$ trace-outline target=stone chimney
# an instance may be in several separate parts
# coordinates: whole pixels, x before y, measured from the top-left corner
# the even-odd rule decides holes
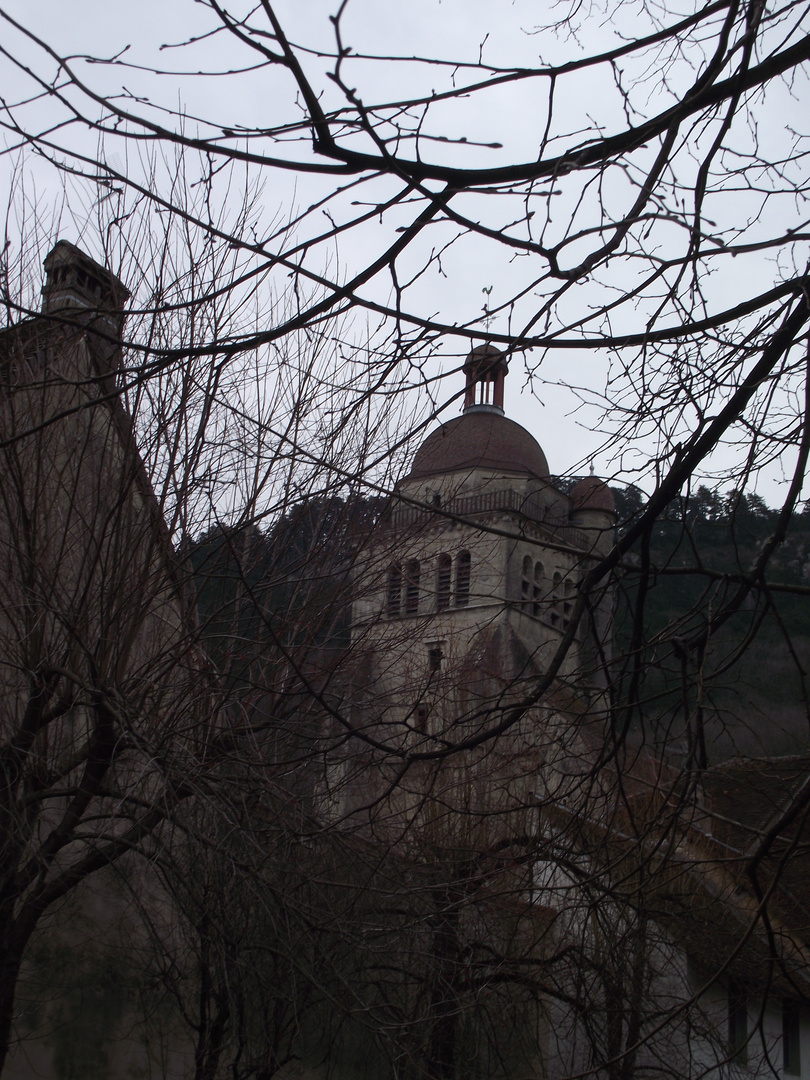
[[[122,282],[105,267],[96,262],[71,243],[60,239],[43,262],[46,278],[42,291],[42,313],[49,315],[62,315],[72,321],[85,313],[92,316],[90,322],[94,330],[119,338],[122,331],[125,304],[130,294]]]

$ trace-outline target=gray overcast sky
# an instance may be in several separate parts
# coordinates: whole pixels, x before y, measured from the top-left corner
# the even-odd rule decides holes
[[[127,91],[174,108],[180,99],[188,114],[233,129],[299,118],[288,74],[277,68],[241,75],[195,77],[194,71],[242,67],[248,55],[226,34],[204,39],[190,49],[160,49],[208,33],[216,24],[211,12],[190,0],[139,0],[136,5],[118,0],[12,0],[1,7],[63,54],[107,56],[119,54],[133,65],[158,66],[189,74],[157,76],[149,71],[76,63],[76,70],[100,94]],[[613,25],[595,9],[589,18],[566,34],[538,32],[537,25],[560,15],[560,6],[520,0],[413,0],[409,4],[351,0],[342,23],[344,42],[356,53],[406,57],[419,54],[462,63],[482,60],[497,65],[537,65],[539,61],[556,63],[613,47],[622,39],[623,22]],[[562,382],[586,387],[598,394],[605,390],[605,360],[583,352],[548,356],[530,389],[515,360],[507,391],[507,412],[531,430],[543,445],[553,472],[583,471],[605,435],[592,432],[597,412],[578,408],[578,396],[555,384]],[[489,91],[484,97],[433,110],[432,129],[465,136],[468,146],[429,143],[432,158],[462,164],[525,160],[536,145],[545,114],[542,86],[519,83]],[[486,302],[482,289],[492,287],[490,304],[495,307],[520,288],[525,265],[497,247],[475,239],[452,246],[442,261],[413,288],[410,308],[455,324],[474,318]],[[347,64],[346,78],[364,100],[381,100],[448,87],[466,74],[446,66],[407,66],[390,62]],[[566,97],[558,122],[576,133],[593,117],[606,131],[624,124],[620,98],[607,70],[598,69]],[[329,17],[337,6],[326,0],[283,0],[275,6],[291,40],[314,49],[332,50],[335,41]],[[766,256],[758,255],[724,270],[723,277],[708,286],[715,303],[723,307],[779,275]],[[771,90],[761,109],[761,139],[776,139],[786,125],[806,123],[806,86],[793,91]],[[324,180],[273,172],[263,195],[271,213],[305,207],[325,188]],[[383,226],[371,223],[336,250],[348,276],[380,243],[380,228],[394,228],[396,220]],[[9,52],[47,78],[57,69],[19,34],[2,34]],[[339,104],[339,92],[325,75],[329,61],[306,53],[301,62],[328,104]],[[679,91],[672,77],[666,88],[654,70],[635,73],[645,81],[647,104]],[[593,299],[585,286],[571,290],[560,312],[574,317]],[[24,73],[4,63],[3,83],[9,96],[26,85]],[[769,499],[776,497],[781,475],[778,466],[759,485]],[[620,472],[622,462],[600,453],[595,462],[599,472]],[[92,154],[96,137],[73,128],[63,137],[86,141]],[[471,217],[487,211],[472,198],[464,208]],[[377,280],[369,289],[387,297],[391,283]],[[38,182],[47,189],[50,182],[46,169],[34,166]],[[51,121],[48,102],[38,107],[43,128]],[[566,220],[572,208],[559,196],[559,219]],[[426,252],[417,245],[410,257],[415,269]],[[460,389],[459,376],[447,380],[448,395]],[[637,447],[637,464],[657,447]],[[493,319],[493,329],[506,329],[506,313]],[[623,7],[618,19],[634,19],[634,8]],[[518,329],[522,315],[516,307],[510,329]],[[622,198],[620,181],[614,179],[616,199]],[[111,160],[122,152],[109,142]],[[306,158],[305,144],[293,151]],[[476,146],[496,142],[501,149]],[[734,198],[723,205],[734,212]],[[693,77],[687,63],[684,78]]]

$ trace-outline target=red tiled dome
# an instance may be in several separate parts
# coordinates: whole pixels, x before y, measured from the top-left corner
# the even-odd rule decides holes
[[[577,482],[570,492],[571,510],[597,510],[615,514],[615,499],[612,491],[604,481],[596,476],[591,475]]]
[[[441,426],[429,435],[416,453],[408,479],[414,479],[449,472],[482,468],[507,473],[514,472],[531,475],[543,479],[549,479],[548,464],[541,448],[532,435],[521,426],[497,412],[473,409]]]

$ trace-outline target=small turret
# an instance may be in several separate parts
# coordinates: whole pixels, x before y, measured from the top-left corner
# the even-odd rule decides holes
[[[591,538],[592,545],[599,550],[609,549],[612,545],[614,528],[617,518],[614,495],[607,483],[595,475],[592,465],[590,475],[576,482],[570,493],[570,522],[584,532]]]
[[[504,354],[494,346],[485,344],[472,350],[465,361],[463,369],[466,377],[464,412],[477,411],[490,411],[504,415],[504,385],[505,377],[508,372],[508,363]]]

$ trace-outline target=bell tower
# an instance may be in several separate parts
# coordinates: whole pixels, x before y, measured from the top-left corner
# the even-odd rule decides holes
[[[492,345],[484,344],[472,350],[469,354],[463,367],[466,379],[464,413],[475,411],[489,411],[504,415],[504,381],[509,368],[505,355]]]

